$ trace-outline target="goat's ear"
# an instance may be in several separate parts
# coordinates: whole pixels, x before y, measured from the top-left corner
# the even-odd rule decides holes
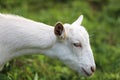
[[[64,40],[66,36],[65,35],[65,30],[62,23],[60,22],[59,22],[55,25],[54,32],[54,33],[58,38],[63,40],[63,38]]]
[[[81,15],[76,21],[71,24],[73,25],[77,25],[75,24],[80,25],[81,25],[81,24],[83,20],[83,15]]]

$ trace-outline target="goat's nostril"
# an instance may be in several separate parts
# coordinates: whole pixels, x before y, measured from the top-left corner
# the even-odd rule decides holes
[[[95,72],[95,67],[92,66],[91,69],[92,72]]]

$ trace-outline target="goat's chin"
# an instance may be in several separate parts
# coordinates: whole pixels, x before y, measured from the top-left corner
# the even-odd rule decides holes
[[[87,77],[89,77],[93,74],[89,74],[82,70],[77,72],[82,76]]]

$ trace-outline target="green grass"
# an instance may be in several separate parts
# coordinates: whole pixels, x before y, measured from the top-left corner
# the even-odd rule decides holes
[[[21,0],[23,1],[17,0],[0,0],[0,12],[4,13],[8,13],[20,15],[33,20],[45,23],[51,25],[55,26],[53,25],[58,21],[60,21],[64,23],[71,23],[75,20],[82,14],[84,15],[84,20],[82,24],[83,25],[84,25],[90,34],[91,45],[93,50],[96,63],[97,69],[94,75],[90,77],[85,77],[81,76],[77,73],[66,67],[64,64],[57,60],[49,58],[45,56],[41,55],[32,55],[19,57],[15,59],[12,60],[6,64],[3,70],[0,74],[0,80],[120,80],[120,36],[119,38],[120,30],[120,17],[119,12],[120,14],[120,9],[119,4],[120,6],[120,1],[118,0],[89,0]]]

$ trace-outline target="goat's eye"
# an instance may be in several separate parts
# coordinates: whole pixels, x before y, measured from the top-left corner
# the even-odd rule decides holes
[[[72,44],[76,47],[82,47],[81,43],[74,43]]]

